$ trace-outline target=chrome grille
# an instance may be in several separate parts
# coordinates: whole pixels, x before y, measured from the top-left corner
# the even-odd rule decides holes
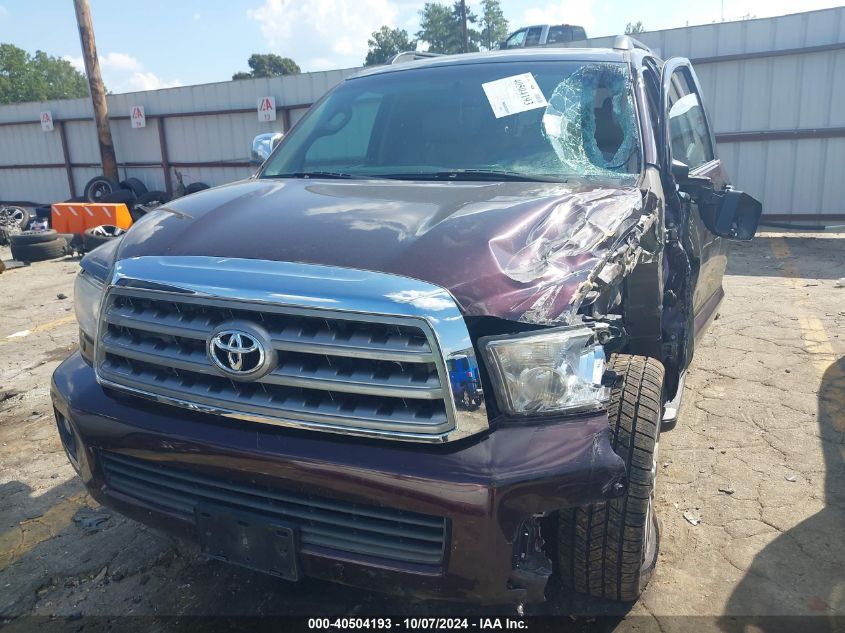
[[[422,442],[447,442],[489,429],[482,391],[468,387],[477,376],[477,361],[463,316],[452,295],[439,286],[411,278],[369,271],[289,262],[191,256],[132,257],[115,262],[100,309],[94,367],[100,384],[172,405],[248,421],[339,433]],[[242,340],[260,341],[258,356],[220,356],[220,349],[232,354],[229,337],[235,334]]]
[[[110,383],[206,407],[264,418],[271,421],[324,425],[351,432],[380,431],[430,437],[449,431],[453,426],[443,385],[433,349],[433,338],[422,321],[384,317],[377,320],[361,320],[363,316],[327,312],[318,317],[309,311],[271,306],[255,307],[233,302],[164,297],[156,291],[114,287],[104,303],[97,357],[99,375]],[[221,375],[207,359],[206,342],[216,326],[233,319],[258,324],[268,332],[279,359],[274,370],[254,382],[240,383]]]
[[[443,561],[446,538],[446,522],[444,518],[376,506],[363,505],[226,480],[120,454],[99,451],[105,481],[111,489],[182,515],[186,520],[193,520],[195,506],[201,502],[211,502],[284,520],[298,528],[304,551],[315,551],[320,548],[417,564],[440,565]]]

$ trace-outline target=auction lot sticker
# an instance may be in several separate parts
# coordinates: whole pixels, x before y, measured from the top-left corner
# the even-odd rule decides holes
[[[498,118],[534,109],[547,106],[547,101],[531,73],[526,73],[504,78],[481,84],[496,118]]]

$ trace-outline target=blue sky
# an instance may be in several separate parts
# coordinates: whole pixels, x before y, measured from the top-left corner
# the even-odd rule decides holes
[[[358,66],[366,55],[368,35],[383,24],[404,28],[413,34],[418,28],[419,12],[426,0],[146,0],[137,3],[120,0],[91,0],[98,50],[106,86],[115,93],[228,80],[235,71],[247,69],[246,60],[252,52],[274,52],[294,58],[305,71]],[[583,25],[591,37],[622,32],[628,21],[642,20],[648,30],[707,23],[725,18],[762,17],[840,5],[841,1],[807,0],[799,4],[791,0],[695,0],[654,0],[636,3],[632,0],[500,0],[512,30],[529,23],[566,22]],[[53,55],[67,58],[81,66],[81,54],[72,0],[0,0],[0,42],[10,42],[31,52],[40,49]],[[470,7],[477,7],[480,0],[468,0]]]

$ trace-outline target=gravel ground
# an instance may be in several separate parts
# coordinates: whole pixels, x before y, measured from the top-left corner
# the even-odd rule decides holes
[[[657,570],[641,601],[625,608],[565,595],[528,611],[540,614],[612,614],[611,628],[685,632],[693,615],[701,629],[729,630],[735,616],[818,615],[824,622],[845,614],[845,548],[842,544],[845,505],[845,290],[836,281],[845,276],[845,234],[763,233],[751,243],[734,245],[725,284],[727,296],[718,317],[698,348],[687,381],[680,423],[661,437],[657,504],[661,525],[661,552]],[[75,348],[77,333],[72,310],[73,277],[79,261],[68,258],[7,271],[0,276],[0,576],[0,617],[14,630],[57,628],[82,615],[187,615],[513,613],[513,608],[483,609],[457,605],[409,602],[311,580],[294,585],[201,559],[194,548],[99,507],[85,493],[63,453],[55,429],[49,397],[49,374]],[[0,259],[10,258],[8,249],[0,248]],[[52,616],[44,619],[18,618],[24,615]]]

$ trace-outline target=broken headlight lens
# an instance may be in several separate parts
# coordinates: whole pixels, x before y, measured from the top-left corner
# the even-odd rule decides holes
[[[601,384],[605,368],[604,348],[596,342],[595,333],[590,328],[578,325],[505,337],[489,337],[480,340],[495,387],[497,401],[502,411],[512,415],[536,415],[598,409],[605,406],[609,397],[609,389]]]
[[[104,289],[104,284],[83,269],[76,277],[74,289],[74,306],[76,318],[82,333],[92,341],[96,339],[97,326],[101,301]]]

